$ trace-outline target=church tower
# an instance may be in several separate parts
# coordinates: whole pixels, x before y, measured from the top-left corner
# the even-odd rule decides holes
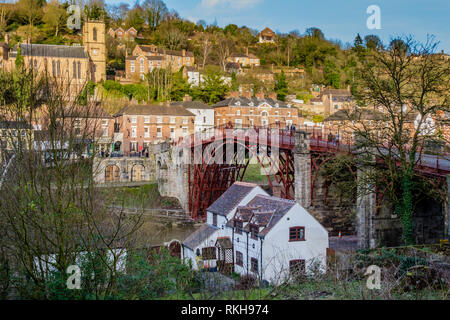
[[[97,82],[101,80],[106,80],[106,38],[105,25],[104,21],[94,20],[85,20],[83,27],[83,44],[86,52],[87,52],[91,62],[91,77],[92,81]]]

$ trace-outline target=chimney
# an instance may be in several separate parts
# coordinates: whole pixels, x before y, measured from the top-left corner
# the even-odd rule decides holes
[[[5,41],[5,43],[9,45],[9,35],[6,33],[4,37]]]
[[[246,50],[246,54],[248,57],[249,53],[249,50],[247,46]]]
[[[183,102],[190,101],[192,101],[192,97],[188,94],[186,94],[183,98]]]
[[[277,94],[275,93],[271,93],[269,96],[270,99],[277,100]]]
[[[186,55],[186,51],[184,48],[182,51],[182,56],[185,57]]]
[[[238,98],[240,96],[240,92],[238,91],[232,91],[234,92],[230,92],[228,96],[228,98]]]
[[[259,100],[264,100],[265,98],[264,92],[262,90],[256,94],[256,98]]]
[[[252,92],[248,90],[245,90],[242,95],[247,98],[250,99],[252,98]]]

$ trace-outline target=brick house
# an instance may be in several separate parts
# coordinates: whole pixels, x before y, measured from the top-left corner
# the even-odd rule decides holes
[[[252,54],[249,54],[247,51],[247,54],[233,54],[226,60],[229,62],[239,63],[242,67],[259,67],[260,65],[260,60],[256,55]]]
[[[192,134],[194,130],[195,115],[188,111],[181,105],[152,105],[130,104],[114,115],[116,132],[120,132],[120,137],[115,138],[117,144],[121,146],[119,150],[125,154],[144,152],[150,144],[159,143],[165,141],[175,141],[184,136]]]
[[[126,58],[125,70],[126,70],[126,79],[142,79],[145,74],[155,68],[165,68],[170,67],[173,72],[179,71],[183,66],[190,67],[194,66],[195,59],[193,53],[185,50],[178,51],[159,48],[153,45],[137,45],[132,52],[131,56]]]
[[[263,30],[262,30],[258,36],[259,38],[259,43],[275,43],[276,35],[271,29],[267,27]]]
[[[278,127],[283,129],[287,126],[294,126],[298,127],[299,122],[298,109],[287,103],[271,98],[265,98],[263,94],[258,94],[257,97],[231,97],[218,103],[213,105],[214,109],[216,126],[231,126],[235,128],[244,127],[244,128],[253,127]]]
[[[120,40],[124,39],[125,40],[134,41],[134,39],[138,36],[138,32],[137,31],[134,27],[130,27],[129,29],[125,30],[122,28],[120,27],[116,29],[111,28],[108,30],[108,34],[113,38],[116,38]]]

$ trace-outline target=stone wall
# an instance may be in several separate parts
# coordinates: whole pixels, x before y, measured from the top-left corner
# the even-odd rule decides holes
[[[93,163],[93,170],[94,182],[98,184],[112,183],[122,183],[120,184],[135,182],[156,182],[156,167],[154,158],[141,158],[133,157],[111,158],[105,158],[95,157]],[[118,168],[119,172],[119,178],[114,181],[106,181],[105,178],[106,177],[105,173],[108,166],[114,166]],[[136,170],[136,166],[142,166],[143,170],[139,179],[133,179],[133,169]]]
[[[155,145],[156,172],[156,176],[158,184],[158,189],[161,196],[177,198],[185,212],[188,212],[189,207],[188,165],[190,162],[190,153],[188,149],[184,149],[180,147],[171,147],[166,143]]]

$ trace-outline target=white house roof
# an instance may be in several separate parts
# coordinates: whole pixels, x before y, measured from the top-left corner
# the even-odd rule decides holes
[[[212,226],[208,224],[203,224],[202,226],[193,233],[188,236],[183,242],[183,245],[193,250],[197,247],[206,239],[211,236],[214,232],[218,230],[217,228]]]
[[[240,182],[236,182],[224,192],[207,210],[207,211],[223,216],[227,216],[253,189],[257,187],[257,185],[252,183]]]

